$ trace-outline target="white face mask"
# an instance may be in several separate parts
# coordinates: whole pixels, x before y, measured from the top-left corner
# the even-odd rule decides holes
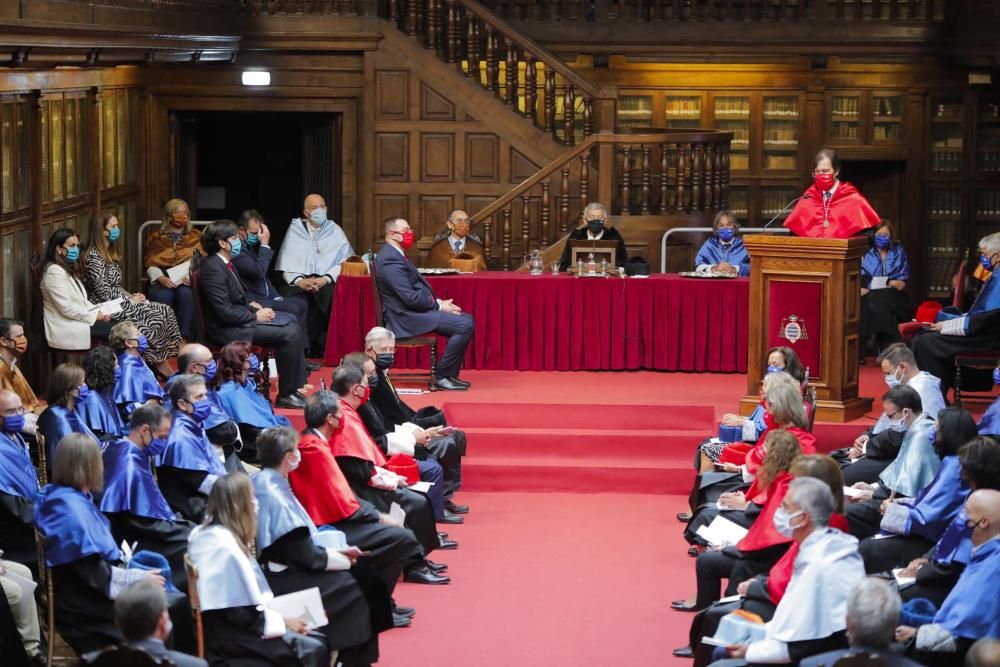
[[[297,469],[301,462],[301,453],[296,449],[295,456],[293,459],[289,461],[288,465],[289,467],[289,471],[293,471]]]
[[[773,522],[776,530],[783,536],[787,538],[792,538],[795,528],[791,524],[792,519],[802,514],[802,510],[790,514],[783,507],[779,507],[774,513]]]
[[[889,420],[889,428],[894,431],[899,432],[903,432],[907,431],[906,418],[905,414],[901,414],[903,415],[897,420]]]
[[[898,366],[894,373],[890,374],[886,374],[884,377],[885,383],[890,389],[896,386],[903,384],[902,379],[901,366]]]
[[[310,217],[312,223],[317,226],[322,226],[327,220],[327,209],[322,207],[311,210]]]

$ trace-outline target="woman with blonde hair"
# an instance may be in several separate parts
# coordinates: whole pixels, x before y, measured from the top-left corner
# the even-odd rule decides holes
[[[219,478],[212,487],[208,500],[205,522],[191,533],[188,554],[198,572],[198,591],[202,612],[207,658],[212,665],[237,664],[244,666],[271,665],[301,665],[305,667],[324,667],[330,663],[330,654],[320,633],[315,633],[303,619],[286,618],[266,605],[274,596],[260,567],[251,554],[257,531],[257,504],[250,479],[241,473],[232,473]]]
[[[150,283],[149,296],[152,301],[168,305],[174,309],[181,334],[190,341],[194,336],[194,297],[187,274],[176,283],[166,274],[167,270],[188,263],[201,242],[201,233],[190,224],[190,211],[187,203],[179,199],[172,199],[165,203],[161,227],[148,235],[145,242],[144,265]]]
[[[89,389],[85,381],[85,372],[82,367],[71,363],[63,363],[55,368],[49,378],[46,393],[47,408],[38,416],[37,431],[44,437],[46,449],[47,463],[50,472],[54,462],[57,447],[64,437],[72,433],[79,433],[93,439],[94,444],[99,444],[99,439],[88,427],[78,412],[78,404],[85,400]]]
[[[83,257],[84,279],[90,299],[97,304],[115,299],[121,299],[122,310],[111,317],[113,321],[129,320],[135,323],[148,342],[148,347],[142,356],[166,378],[172,371],[166,361],[177,354],[181,344],[181,335],[177,319],[172,309],[166,304],[148,300],[142,293],[130,294],[124,287],[124,277],[120,261],[120,248],[123,242],[120,221],[112,211],[103,211],[94,215],[90,232],[90,246]]]

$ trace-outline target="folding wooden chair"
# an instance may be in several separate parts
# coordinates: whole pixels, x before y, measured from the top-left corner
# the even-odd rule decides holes
[[[38,469],[37,471],[39,486],[43,487],[48,484],[47,456],[45,438],[40,432],[36,432],[36,440],[38,448]]]
[[[47,640],[47,665],[53,665],[54,653],[56,640],[54,586],[51,569],[47,565],[44,546],[46,539],[36,528],[35,532],[36,546],[38,554],[38,561],[39,583],[44,596],[42,608],[39,609],[40,626]]]
[[[959,353],[955,355],[954,363],[955,367],[954,384],[954,399],[956,407],[962,407],[962,369],[979,369],[988,370],[1000,365],[1000,349],[984,351]],[[992,393],[990,393],[988,398],[992,400]]]
[[[198,590],[198,571],[196,567],[190,559],[189,555],[185,554],[184,559],[185,569],[188,582],[188,598],[193,618],[196,638],[197,650],[197,656],[201,658],[205,657],[204,636],[204,632],[200,604],[200,596]]]

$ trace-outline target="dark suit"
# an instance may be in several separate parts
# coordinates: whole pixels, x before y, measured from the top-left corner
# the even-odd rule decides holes
[[[406,338],[433,332],[448,337],[446,348],[437,365],[438,378],[453,378],[459,375],[464,358],[465,351],[474,334],[474,319],[467,313],[455,315],[441,311],[430,285],[404,255],[394,247],[386,243],[376,256],[376,273],[386,327],[399,337]]]
[[[304,349],[304,335],[297,322],[292,321],[282,327],[258,323],[255,314],[249,307],[246,290],[236,275],[217,254],[205,259],[198,272],[197,280],[198,294],[206,333],[213,342],[222,345],[238,340],[246,340],[274,349],[279,375],[279,396],[289,396],[305,383],[306,376]]]
[[[158,660],[165,658],[169,659],[172,663],[178,667],[207,667],[208,663],[205,660],[176,651],[167,649],[161,641],[150,638],[150,639],[128,642],[129,647],[142,650]]]
[[[273,250],[268,246],[252,245],[244,241],[242,252],[232,259],[232,264],[240,280],[246,289],[248,300],[255,301],[265,307],[292,314],[304,330],[308,326],[308,300],[301,294],[282,297],[268,278],[268,272],[273,256]]]
[[[903,656],[893,653],[889,650],[869,649],[858,647],[831,651],[803,659],[799,663],[799,667],[829,667],[833,665],[840,659],[846,656],[861,653],[876,654],[883,660],[886,667],[920,667],[919,663]]]
[[[624,240],[619,231],[613,227],[606,227],[600,240],[603,241],[616,241],[617,245],[615,261],[618,268],[623,267],[628,258],[627,255],[627,248]],[[570,246],[569,241],[588,239],[588,229],[585,227],[573,230],[570,234],[566,244],[560,262],[560,270],[565,271],[569,269],[572,250]]]

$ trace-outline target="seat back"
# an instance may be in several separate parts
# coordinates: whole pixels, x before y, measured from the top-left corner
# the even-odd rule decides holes
[[[380,293],[377,279],[375,255],[373,248],[368,250],[368,269],[372,287],[373,302],[376,324],[379,327],[384,327],[384,318]]]
[[[804,377],[801,383],[801,387],[803,398],[808,398],[809,383],[810,375],[810,370],[807,365],[804,370]]]
[[[45,548],[46,538],[36,528],[35,532],[36,546],[38,559],[39,584],[44,596],[43,605],[39,609],[40,627],[45,634],[47,641],[47,665],[53,665],[54,652],[56,640],[54,586],[52,574],[45,557]]]
[[[159,660],[143,650],[123,645],[109,647],[103,650],[86,664],[96,667],[162,667],[176,664],[165,657]]]
[[[188,584],[188,597],[193,619],[196,638],[197,652],[198,657],[204,658],[205,654],[204,641],[204,632],[200,604],[200,596],[198,590],[198,570],[191,560],[189,555],[185,554],[184,559],[185,568]]]
[[[38,449],[38,468],[37,473],[40,487],[44,487],[48,482],[47,453],[46,448],[45,439],[42,433],[36,431],[36,438]]]
[[[194,313],[196,330],[199,341],[206,345],[210,342],[205,329],[203,312],[199,287],[199,281],[200,271],[196,270],[191,270],[191,286],[195,308]]]
[[[817,395],[815,387],[810,387],[806,401],[809,407],[808,422],[808,432],[813,432],[816,416]]]
[[[966,272],[967,266],[967,259],[963,259],[954,278],[955,289],[953,294],[951,306],[961,309],[964,295],[968,289],[969,281],[969,277]]]

